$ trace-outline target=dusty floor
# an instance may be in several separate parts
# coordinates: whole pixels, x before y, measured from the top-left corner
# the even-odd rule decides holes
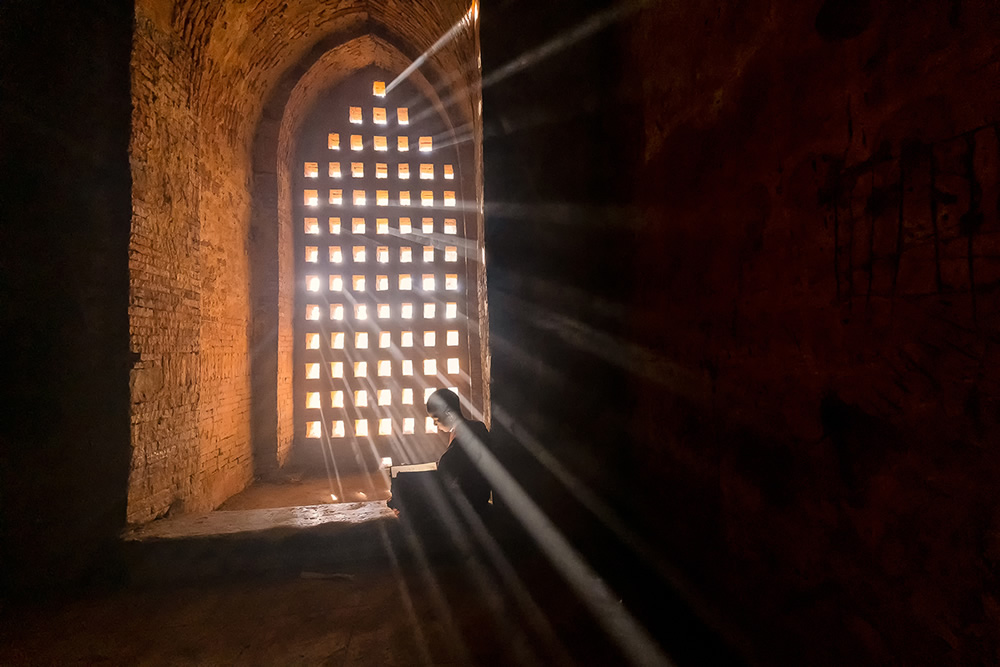
[[[273,479],[259,479],[242,492],[230,498],[217,509],[224,510],[242,510],[287,507],[389,499],[388,470],[370,474],[357,473],[330,478],[325,475],[294,473],[284,473]]]

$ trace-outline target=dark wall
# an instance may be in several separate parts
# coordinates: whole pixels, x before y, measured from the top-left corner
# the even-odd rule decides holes
[[[129,453],[128,369],[128,241],[131,207],[128,150],[130,114],[129,73],[132,12],[131,2],[90,1],[69,3],[14,0],[0,3],[0,207],[0,345],[3,360],[0,377],[0,576],[5,591],[36,590],[91,575],[111,562],[111,551],[124,522]]]
[[[504,411],[631,525],[663,563],[679,567],[696,591],[750,640],[739,645],[762,661],[810,664],[964,664],[996,661],[1000,646],[1000,608],[996,596],[1000,411],[998,337],[1000,106],[1000,15],[992,2],[647,3],[640,11],[574,3],[502,3],[484,6],[482,22],[487,219],[495,411]],[[494,428],[515,449],[514,464],[526,483],[614,581],[624,557],[605,558],[586,536],[606,531],[523,452],[501,418]],[[505,65],[548,41],[560,48],[506,77]],[[574,45],[563,42],[602,17],[617,19]]]

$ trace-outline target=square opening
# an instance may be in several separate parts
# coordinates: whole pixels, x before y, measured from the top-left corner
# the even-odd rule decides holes
[[[447,362],[447,373],[452,375],[461,373],[460,372],[459,358],[448,358],[446,364]]]
[[[379,263],[389,263],[389,250],[388,246],[378,246],[376,250],[376,261]]]
[[[305,308],[305,319],[308,321],[318,321],[320,318],[320,309],[319,305],[312,304],[308,304]]]
[[[381,389],[377,391],[377,404],[380,406],[387,406],[391,405],[391,390],[387,389]]]
[[[366,203],[366,192],[363,190],[353,190],[353,202],[355,206],[364,206]]]
[[[388,168],[387,163],[376,163],[375,171],[376,179],[386,179],[388,175]]]
[[[354,393],[354,403],[356,407],[368,407],[368,395],[366,390],[356,390]]]
[[[406,217],[400,217],[399,220],[399,229],[401,234],[408,234],[412,232],[412,226],[410,218]]]
[[[379,348],[387,349],[391,347],[391,332],[385,331],[379,332]]]
[[[364,178],[364,162],[351,162],[351,172],[352,178]]]
[[[368,419],[355,419],[355,435],[359,437],[365,437],[369,436],[368,425]]]
[[[401,306],[401,319],[413,319],[414,314],[413,311],[413,303],[402,303]]]
[[[437,374],[436,359],[424,359],[423,362],[423,374],[426,376],[433,376]]]
[[[321,430],[321,422],[317,421],[306,421],[306,433],[305,437],[311,439],[316,439],[321,438],[322,433]]]
[[[331,349],[337,349],[341,350],[345,348],[346,333],[342,332],[331,332]]]
[[[391,427],[391,418],[379,418],[378,423],[378,435],[391,435],[392,432]]]
[[[450,207],[456,206],[456,200],[454,191],[444,191],[444,205]]]
[[[420,163],[420,178],[424,180],[433,180],[434,176],[434,165],[429,163]]]
[[[455,246],[446,246],[445,251],[444,258],[445,262],[457,262],[458,258],[457,247]]]
[[[400,152],[408,152],[408,137],[404,136],[397,136],[397,150]]]
[[[374,136],[374,147],[376,151],[388,151],[388,144],[386,136]]]
[[[320,278],[317,276],[306,276],[306,290],[312,292],[318,292],[320,289]]]
[[[355,332],[355,349],[368,349],[368,332]]]
[[[398,285],[400,290],[412,290],[412,276],[409,274],[399,274],[398,279]]]
[[[409,169],[409,165],[406,163],[399,163],[397,166],[398,179],[409,179],[410,175]]]
[[[425,433],[434,433],[437,431],[437,427],[434,422],[434,418],[428,415],[425,419]]]
[[[352,287],[354,291],[364,291],[366,282],[365,275],[357,274],[352,276]]]
[[[341,166],[340,162],[329,162],[328,169],[328,173],[329,177],[334,178],[342,178]]]
[[[387,125],[387,116],[386,109],[382,107],[373,107],[373,122],[378,125]]]
[[[446,333],[446,346],[459,346],[459,332],[456,330],[447,330]]]
[[[366,260],[366,250],[365,246],[353,246],[352,253],[353,261],[357,263],[364,263]]]
[[[431,152],[433,145],[432,137],[428,136],[419,136],[419,152]]]
[[[379,360],[377,366],[377,373],[379,377],[387,377],[391,376],[391,360]]]
[[[304,162],[304,176],[307,178],[318,178],[319,169],[318,166],[318,162]]]
[[[336,361],[331,363],[331,377],[339,379],[344,377],[344,362]]]
[[[401,394],[401,403],[405,405],[414,405],[414,393],[412,388],[403,388]]]
[[[331,437],[342,438],[346,437],[345,424],[343,420],[335,420],[332,422]]]
[[[445,290],[450,291],[458,291],[458,278],[457,274],[446,274],[445,279]]]
[[[318,219],[316,218],[304,218],[304,234],[317,235],[320,233],[319,230]]]
[[[434,347],[436,343],[436,331],[425,331],[423,338],[423,343],[425,347]]]
[[[426,217],[422,219],[422,233],[427,234],[432,234],[434,229],[433,222],[433,218]]]
[[[373,95],[377,97],[384,97],[386,93],[386,85],[384,81],[373,81]]]
[[[356,217],[352,219],[352,233],[357,234],[365,234],[365,219],[362,217]]]
[[[362,111],[361,107],[350,106],[349,109],[349,119],[350,123],[354,124],[358,124],[362,123]]]
[[[320,346],[320,333],[307,333],[306,336],[305,347],[309,350],[318,350]]]
[[[425,190],[421,192],[421,202],[423,206],[433,206],[434,199],[433,196],[433,191]]]
[[[407,417],[403,419],[403,424],[402,428],[405,435],[411,435],[415,433],[415,419],[412,417]]]
[[[409,191],[400,191],[399,198],[399,204],[402,206],[409,206],[411,202],[410,193]]]
[[[453,165],[449,164],[445,164],[443,167],[443,172],[445,180],[454,180],[454,172]]]
[[[304,205],[313,207],[318,206],[318,190],[308,189],[304,191]]]
[[[388,218],[376,218],[376,234],[389,234],[389,227]]]
[[[354,364],[354,377],[367,377],[367,361],[355,361]]]
[[[331,392],[331,404],[333,408],[344,408],[344,392],[341,390],[335,390]]]
[[[343,280],[342,276],[338,275],[329,275],[329,287],[330,291],[343,291]]]
[[[340,150],[340,140],[339,133],[329,133],[328,136],[328,150]]]
[[[380,319],[389,319],[391,315],[390,314],[390,308],[389,304],[378,304],[376,308],[377,310],[377,317]]]
[[[435,279],[434,274],[422,274],[422,289],[425,291],[434,291],[435,287]]]
[[[330,204],[337,205],[341,205],[343,202],[343,189],[329,189],[329,196],[328,200]]]
[[[360,320],[368,320],[368,310],[366,304],[355,304],[354,309],[355,319]]]
[[[433,263],[434,259],[434,246],[423,246],[423,261],[427,263]]]
[[[305,246],[304,250],[305,252],[305,262],[310,263],[318,263],[318,246]]]
[[[414,343],[414,337],[412,331],[401,331],[401,347],[406,348],[413,347]]]
[[[400,263],[412,263],[412,247],[405,246],[400,248]]]
[[[388,290],[388,275],[376,275],[376,291],[384,291]]]
[[[399,125],[409,125],[408,108],[404,107],[398,107],[397,110],[397,117]]]
[[[447,217],[444,221],[443,229],[443,233],[453,235],[457,234],[457,223],[455,219],[447,219]]]
[[[451,302],[445,304],[445,319],[453,319],[457,318],[457,303]]]
[[[401,363],[401,374],[404,376],[413,376],[413,361],[408,359],[403,359]]]
[[[344,319],[344,308],[343,304],[331,304],[329,308],[330,308],[330,320],[341,321]]]
[[[338,264],[343,262],[343,254],[340,246],[329,246],[329,261],[332,263]]]
[[[428,302],[423,304],[423,314],[425,319],[433,319],[435,315],[436,308],[436,304],[433,302]]]
[[[341,221],[340,217],[330,217],[328,220],[330,234],[341,234]]]
[[[305,371],[306,379],[319,379],[320,375],[319,366],[320,368],[320,363],[305,363]]]
[[[388,190],[376,190],[376,204],[379,206],[387,206],[389,202]]]
[[[436,390],[434,387],[425,387],[423,394],[423,403],[426,405],[430,397]]]
[[[352,151],[363,151],[363,140],[361,135],[351,135],[350,139]]]

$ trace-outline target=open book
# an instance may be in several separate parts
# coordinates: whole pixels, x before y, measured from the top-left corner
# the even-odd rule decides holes
[[[424,463],[401,465],[395,465],[390,467],[390,473],[392,478],[394,478],[400,473],[416,472],[429,471],[433,471],[437,469],[437,462],[432,461]]]

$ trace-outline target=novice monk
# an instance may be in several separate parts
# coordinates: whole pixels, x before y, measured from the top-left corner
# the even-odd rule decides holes
[[[488,482],[476,466],[481,448],[489,449],[489,432],[482,422],[466,419],[462,413],[459,396],[447,389],[439,389],[430,396],[427,402],[427,411],[441,431],[450,433],[449,446],[439,459],[437,470],[446,481],[456,485],[477,512],[482,513],[489,503],[491,490]]]

